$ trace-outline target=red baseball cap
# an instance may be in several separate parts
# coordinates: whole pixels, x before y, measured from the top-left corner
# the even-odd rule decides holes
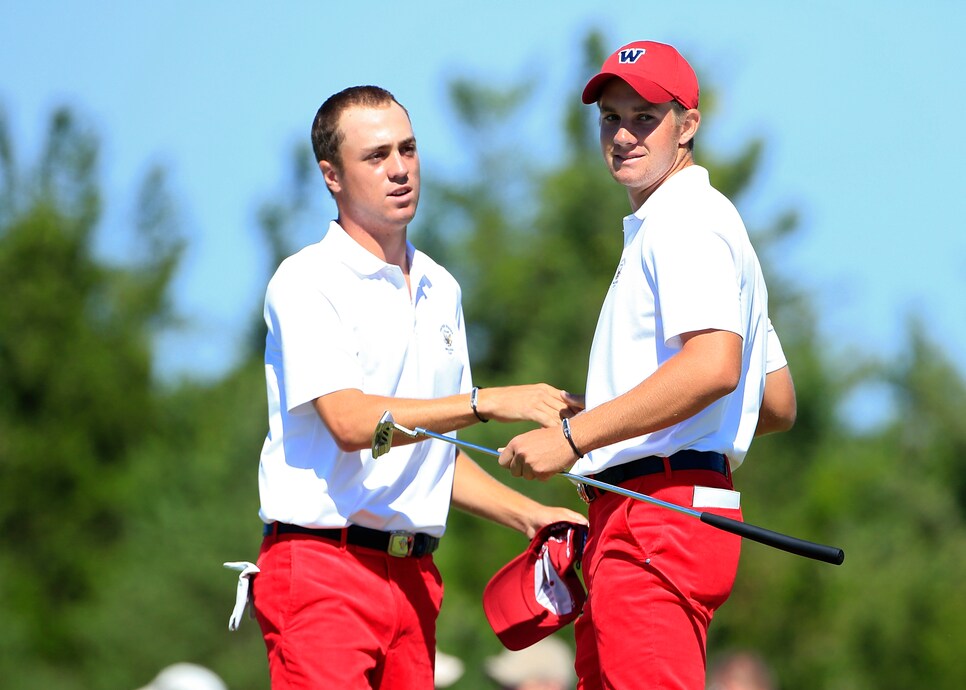
[[[576,523],[558,522],[545,526],[535,535],[526,551],[509,562],[494,575],[485,588],[483,596],[484,612],[491,627],[506,648],[515,651],[528,647],[570,623],[579,616],[586,600],[586,593],[582,582],[577,574],[587,535],[587,527]]]
[[[606,59],[599,73],[590,79],[583,91],[582,100],[587,105],[598,101],[605,83],[613,78],[620,78],[628,84],[642,97],[652,103],[662,103],[675,100],[688,109],[697,108],[699,100],[699,85],[694,70],[675,48],[665,44],[648,41],[638,41],[623,46]]]

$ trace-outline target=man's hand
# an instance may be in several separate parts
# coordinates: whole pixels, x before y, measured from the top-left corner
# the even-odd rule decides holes
[[[544,427],[552,427],[559,426],[562,419],[572,417],[584,408],[584,400],[582,395],[574,395],[546,384],[540,383],[505,387],[483,388],[479,390],[477,401],[477,410],[484,419],[492,419],[503,422],[532,421]]]
[[[510,470],[513,476],[528,479],[546,480],[559,472],[568,470],[578,460],[560,429],[555,427],[535,430],[516,436],[501,451],[498,464]]]
[[[588,519],[580,513],[564,507],[547,506],[538,503],[539,507],[528,514],[529,524],[526,528],[525,533],[528,539],[532,539],[540,529],[549,524],[557,522],[569,522],[587,526],[589,523]]]

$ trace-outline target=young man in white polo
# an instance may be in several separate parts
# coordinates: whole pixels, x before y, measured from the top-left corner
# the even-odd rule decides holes
[[[268,285],[265,304],[269,432],[260,458],[259,486],[265,533],[253,586],[255,611],[266,643],[273,689],[327,689],[427,690],[433,687],[435,624],[444,591],[432,555],[444,531],[450,504],[532,536],[543,526],[558,521],[586,523],[585,517],[569,509],[543,506],[499,483],[451,444],[432,439],[398,447],[375,460],[370,452],[372,435],[384,411],[389,410],[400,424],[446,433],[483,421],[531,421],[553,427],[578,409],[568,394],[544,384],[477,390],[472,385],[459,287],[450,274],[407,241],[407,226],[415,214],[420,190],[419,156],[408,113],[386,90],[370,86],[349,88],[327,99],[316,115],[311,134],[319,165],[339,212],[321,240],[283,261]]]
[[[671,502],[741,520],[740,503],[730,475],[744,458],[754,434],[790,428],[795,416],[795,394],[781,347],[769,324],[766,289],[758,260],[737,210],[710,184],[707,170],[694,164],[692,146],[700,124],[698,81],[691,67],[673,47],[655,42],[634,42],[616,51],[584,88],[583,102],[598,105],[601,149],[610,174],[627,190],[633,213],[623,220],[624,248],[602,308],[590,356],[585,410],[556,429],[541,429],[516,437],[505,447],[499,462],[516,476],[544,479],[564,469]],[[714,613],[731,592],[739,558],[740,538],[683,515],[618,495],[589,489],[590,534],[582,562],[589,598],[576,624],[577,668],[581,690],[648,688],[704,690],[707,630]]]

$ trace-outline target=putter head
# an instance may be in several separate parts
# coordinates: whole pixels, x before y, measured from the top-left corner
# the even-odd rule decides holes
[[[373,458],[377,458],[389,452],[392,446],[392,438],[395,427],[395,424],[391,412],[387,410],[383,414],[374,432],[372,442],[372,454]]]
[[[389,452],[392,446],[392,437],[394,431],[398,431],[412,438],[416,438],[425,431],[418,427],[415,429],[410,429],[394,422],[391,412],[387,410],[383,414],[373,434],[372,447],[372,455],[374,459]]]

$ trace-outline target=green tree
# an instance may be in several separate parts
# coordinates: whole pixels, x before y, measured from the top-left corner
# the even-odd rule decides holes
[[[265,687],[267,672],[261,640],[252,621],[231,637],[226,627],[236,576],[220,567],[223,561],[255,559],[259,541],[255,484],[258,450],[264,437],[265,401],[262,368],[250,357],[220,381],[163,383],[151,371],[156,335],[175,322],[168,291],[185,243],[178,229],[177,214],[160,168],[148,172],[134,205],[129,251],[122,265],[112,265],[94,251],[96,235],[104,230],[98,174],[98,139],[66,108],[53,113],[45,147],[34,167],[18,166],[6,123],[0,118],[0,373],[0,525],[4,535],[0,558],[0,675],[6,688],[105,689],[142,686],[164,666],[183,659],[208,664],[239,690]]]
[[[97,140],[65,109],[53,114],[45,147],[34,169],[18,172],[6,122],[0,119],[0,164],[3,188],[0,198],[0,412],[0,522],[5,546],[0,555],[0,595],[6,615],[0,647],[13,659],[31,656],[60,663],[74,662],[81,652],[69,630],[50,623],[90,596],[98,578],[99,561],[123,535],[125,506],[124,484],[127,454],[153,422],[151,341],[169,314],[165,291],[181,250],[180,239],[170,234],[162,176],[157,171],[144,182],[135,229],[142,253],[126,268],[111,267],[92,256],[93,232],[100,218],[101,202],[96,180]]]

